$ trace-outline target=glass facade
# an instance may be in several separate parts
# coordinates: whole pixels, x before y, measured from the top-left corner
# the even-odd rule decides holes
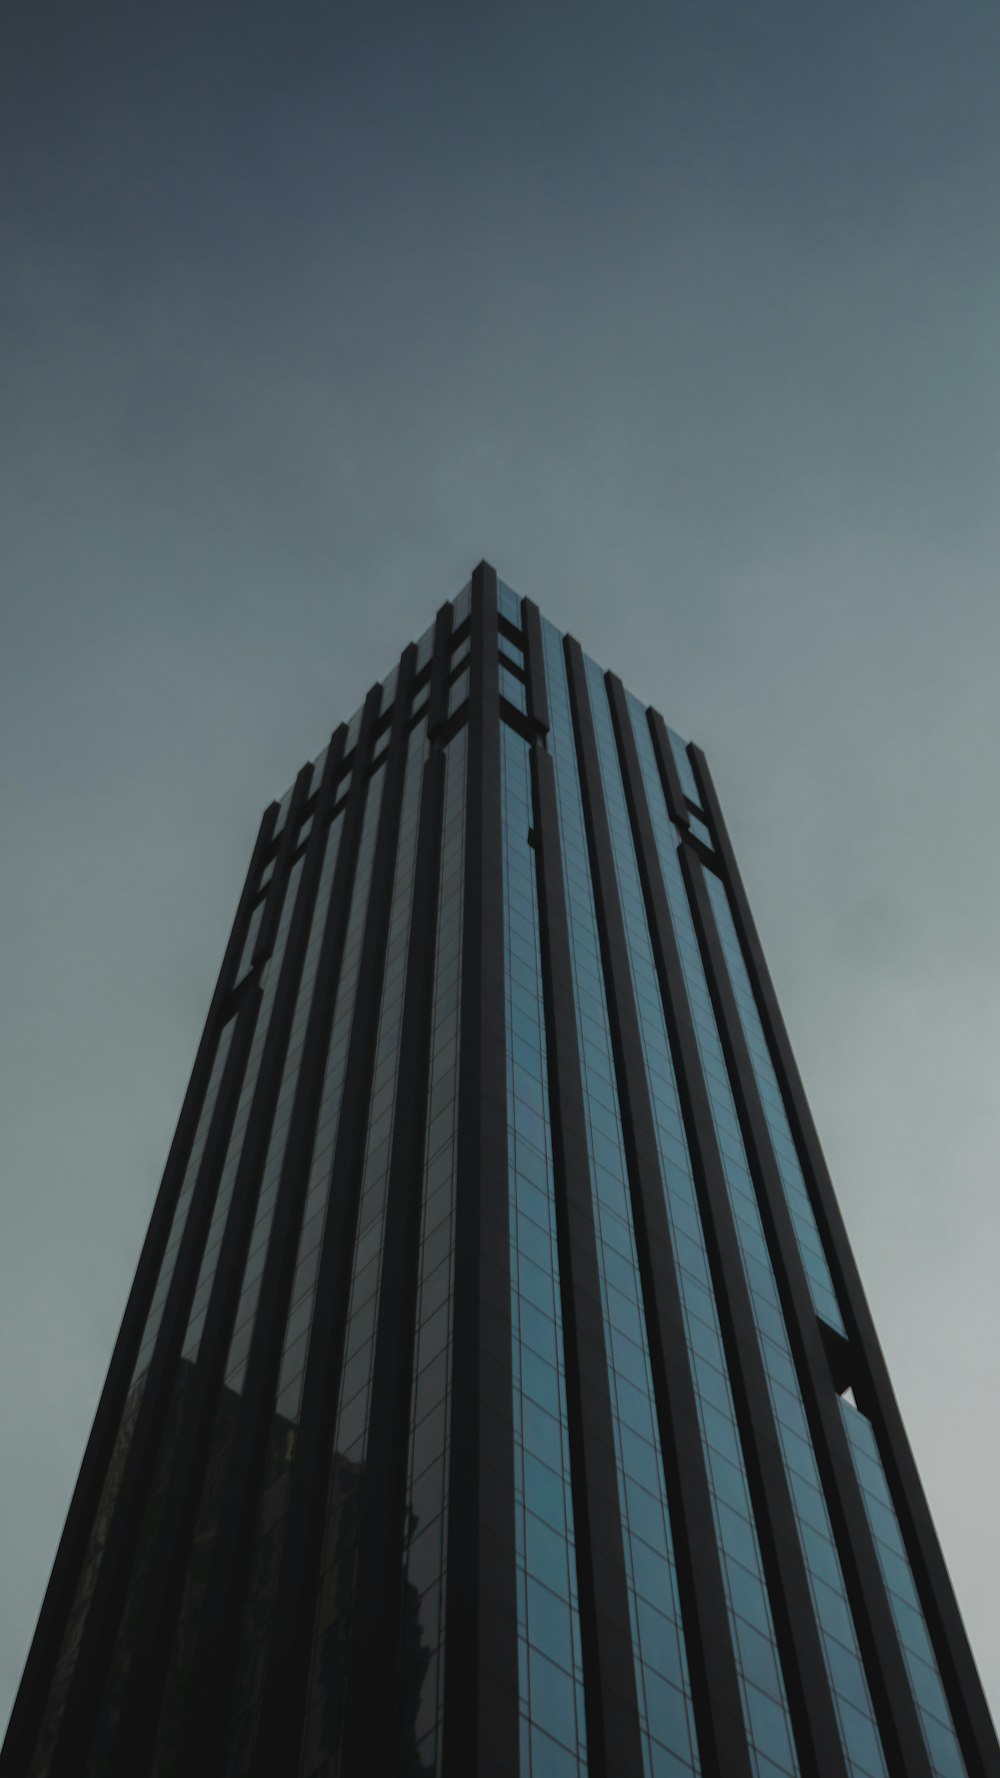
[[[570,1778],[586,1772],[586,1731],[565,1379],[565,1366],[548,1092],[538,903],[534,853],[528,839],[532,823],[528,745],[509,728],[502,737],[505,998],[510,1204],[519,1677],[522,1774],[563,1772]]]
[[[791,1355],[776,1282],[715,1017],[678,860],[676,843],[658,787],[652,746],[641,706],[631,699],[630,712],[651,809],[658,854],[674,922],[691,1011],[716,1128],[719,1133],[724,1170],[796,1517],[796,1531],[801,1541],[845,1743],[845,1755],[850,1771],[875,1776],[885,1771],[824,1498],[820,1488],[797,1376]],[[736,1643],[747,1642],[746,1631],[738,1625]],[[741,1576],[740,1597],[749,1597],[746,1580]]]
[[[1000,1759],[839,1223],[704,759],[482,566],[264,819],[175,1144],[3,1755],[2,1778],[211,1778],[352,1778],[359,1760],[381,1778],[579,1778],[610,1771],[650,1778],[984,1778]]]
[[[451,1355],[458,1089],[461,1029],[460,996],[463,917],[466,736],[463,731],[446,747],[443,825],[431,1013],[426,1130],[422,1165],[423,1187],[416,1268],[417,1283],[409,1414],[406,1424],[406,1485],[400,1583],[402,1610],[415,1625],[416,1635],[401,1636],[398,1657],[397,1752],[400,1767],[433,1774],[440,1769],[445,1665],[445,1597],[451,1390]]]
[[[609,1370],[638,1707],[646,1772],[698,1770],[689,1680],[662,1455],[656,1429],[648,1340],[641,1310],[642,1290],[593,890],[587,858],[584,812],[560,635],[546,623],[544,635],[552,729],[549,737],[554,761],[577,1011],[577,1031],[585,1096],[585,1115]]]

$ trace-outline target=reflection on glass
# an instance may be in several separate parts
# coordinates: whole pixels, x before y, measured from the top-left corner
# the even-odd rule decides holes
[[[401,1767],[416,1778],[432,1778],[441,1771],[440,1720],[444,1693],[445,1563],[450,1415],[451,1319],[464,867],[467,731],[464,727],[446,749],[444,807],[434,974],[427,1129],[425,1138],[414,1361],[408,1458],[408,1536],[401,1579],[404,1611],[417,1610],[421,1639],[405,1641],[400,1653],[396,1703]]]
[[[662,1456],[654,1418],[651,1367],[644,1319],[639,1310],[642,1294],[603,970],[562,639],[558,631],[542,622],[551,722],[549,744],[554,763],[580,1052],[609,1377],[635,1675],[644,1760],[649,1767],[691,1773],[698,1770],[687,1665]]]
[[[541,962],[535,852],[527,839],[533,823],[528,744],[510,728],[503,728],[501,740],[509,1198],[516,1539],[521,1725],[521,1778],[541,1778],[555,1768],[575,1775],[586,1772],[586,1731],[570,1466]]]

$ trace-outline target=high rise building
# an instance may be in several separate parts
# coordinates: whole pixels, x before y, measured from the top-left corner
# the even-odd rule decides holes
[[[7,1737],[3,1778],[430,1778],[997,1778],[1000,1754],[704,759],[483,566],[264,818]]]

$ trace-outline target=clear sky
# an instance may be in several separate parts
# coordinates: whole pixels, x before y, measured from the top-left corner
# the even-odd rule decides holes
[[[1000,12],[992,1],[654,0],[363,3],[8,0],[0,27],[0,768],[3,774],[0,1186],[0,1724],[17,1684],[261,811],[482,557],[708,750],[987,1691],[1000,1715],[999,1425],[1000,843],[997,836],[1000,616]]]

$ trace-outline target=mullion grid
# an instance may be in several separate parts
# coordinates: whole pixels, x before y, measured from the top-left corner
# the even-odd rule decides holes
[[[303,862],[301,858],[292,867],[272,955],[262,970],[262,999],[225,1162],[222,1170],[196,1288],[190,1310],[182,1348],[182,1358],[193,1364],[197,1357],[215,1275],[215,1270],[229,1212],[245,1134],[257,1085],[260,1062],[270,1022],[285,946],[295,907]]]
[[[253,1224],[225,1372],[224,1388],[238,1393],[242,1390],[253,1324],[262,1278],[297,1083],[331,885],[337,858],[342,822],[339,817],[329,832],[296,1003]]]
[[[664,1473],[653,1408],[653,1389],[624,1151],[593,892],[589,868],[562,639],[552,625],[542,622],[551,722],[549,742],[553,760],[574,981],[588,1152],[593,1187],[598,1260],[611,1392],[612,1417],[645,1778],[700,1771]]]
[[[400,1757],[412,1760],[414,1771],[439,1775],[444,1742],[440,1733],[444,1694],[445,1566],[448,1496],[456,1139],[457,1129],[466,788],[467,729],[463,729],[445,750],[445,780],[425,1142],[407,1470],[406,1534],[401,1579],[403,1602],[401,1621],[416,1628],[401,1644],[398,1698]]]
[[[231,1339],[222,1394],[218,1405],[199,1503],[198,1520],[173,1643],[161,1719],[169,1719],[171,1701],[195,1652],[194,1631],[207,1577],[201,1546],[212,1538],[220,1503],[219,1489],[234,1427],[233,1397],[241,1391],[276,1199],[277,1178],[284,1152],[290,1114],[288,1083],[297,1079],[304,1030],[307,1023],[330,890],[337,857],[342,822],[339,816],[330,827],[303,965],[278,1102],[286,1111],[276,1108]],[[172,1752],[168,1738],[162,1740],[165,1758]],[[154,1755],[153,1774],[159,1771],[159,1759]]]
[[[108,1669],[108,1678],[95,1733],[95,1752],[86,1771],[96,1770],[110,1725],[115,1721],[120,1695],[128,1674],[128,1652],[133,1638],[135,1617],[141,1606],[145,1569],[141,1554],[154,1548],[178,1449],[177,1440],[186,1396],[197,1355],[215,1275],[216,1263],[231,1205],[234,1182],[242,1150],[243,1139],[258,1078],[259,1064],[281,971],[281,965],[299,891],[302,862],[300,858],[290,872],[273,954],[263,972],[266,976],[255,1036],[248,1061],[237,1114],[216,1196],[196,1291],[191,1305],[180,1360],[168,1400],[162,1437],[136,1543],[133,1561]]]
[[[821,1238],[802,1171],[732,915],[725,884],[713,872],[705,872],[705,880],[715,915],[716,923],[768,1127],[775,1156],[816,1313],[841,1335],[846,1332]]]
[[[364,1461],[378,1309],[385,1196],[390,1154],[392,1108],[400,1059],[399,1048],[422,775],[426,751],[424,723],[411,733],[405,776],[376,1053],[337,1416],[323,1542],[321,1577],[313,1634],[302,1768],[310,1774],[336,1752],[346,1667],[342,1657],[349,1637],[361,1488],[364,1484]]]
[[[371,778],[366,803],[332,1025],[305,1200],[277,1388],[276,1411],[278,1418],[294,1423],[301,1400],[316,1279],[328,1207],[330,1179],[341,1107],[342,1093],[357,986],[384,775],[382,771]]]
[[[788,1778],[799,1769],[734,1405],[667,1031],[603,674],[586,656],[585,666],[653,1112],[665,1202],[671,1229],[717,1537],[724,1555],[725,1590],[749,1744],[759,1778]]]
[[[527,689],[525,683],[508,670],[501,655],[499,674],[500,695],[504,698],[523,714],[527,715]]]
[[[801,1395],[768,1248],[677,855],[674,830],[668,816],[643,705],[629,693],[627,699],[701,1059],[749,1290],[810,1588],[848,1764],[856,1778],[885,1778],[885,1761]]]
[[[274,1593],[280,1568],[288,1495],[288,1475],[294,1456],[296,1420],[306,1359],[308,1331],[293,1339],[297,1308],[308,1325],[311,1321],[314,1268],[308,1291],[290,1305],[285,1333],[276,1405],[256,1526],[248,1587],[240,1626],[235,1664],[236,1689],[226,1726],[224,1770],[234,1778],[249,1769],[262,1675],[269,1641]],[[309,1230],[304,1219],[296,1265],[295,1286],[297,1290],[314,1254],[303,1250],[307,1237],[316,1241],[314,1264],[318,1264],[345,1066],[355,1000],[384,775],[384,770],[371,777],[364,812],[349,920],[324,1083],[322,1117],[331,1116],[329,1145],[317,1154],[320,1137],[317,1131],[306,1205],[306,1218],[315,1194],[323,1200]],[[299,1369],[286,1381],[290,1354],[299,1361]]]
[[[527,838],[532,822],[529,750],[523,739],[502,725],[501,760],[510,1219],[512,1352],[515,1462],[515,1514],[521,1720],[521,1778],[578,1778],[587,1770],[585,1713],[561,1315],[535,858]]]
[[[235,1027],[235,1019],[230,1019],[221,1036],[182,1185],[174,1210],[168,1242],[162,1258],[158,1280],[147,1316],[142,1341],[133,1372],[132,1389],[144,1374],[150,1363],[172,1278],[175,1263],[192,1201],[198,1170],[206,1141],[220,1081]]]
[[[301,1227],[283,1348],[283,1363],[278,1385],[278,1413],[287,1419],[294,1419],[298,1399],[287,1383],[300,1383],[305,1351],[296,1354],[301,1361],[294,1370],[288,1363],[288,1349],[300,1331],[303,1336],[310,1320],[310,1293],[315,1277],[322,1234],[322,1219],[326,1214],[326,1191],[333,1158],[333,1134],[329,1134],[327,1107],[336,1089],[336,1073],[332,1080],[328,1061],[318,1128],[324,1127],[324,1141],[314,1143]],[[317,925],[313,933],[318,948],[310,965],[310,975],[315,977],[327,914],[343,820],[343,808],[333,822],[329,876],[317,895]],[[357,926],[363,907],[363,898],[352,900],[352,918]],[[349,945],[354,941],[355,933],[349,930]],[[259,1262],[263,1272],[263,1249]],[[306,1232],[316,1239],[309,1242]]]
[[[417,651],[414,670],[416,676],[431,662],[436,624],[436,619],[426,629],[417,641]]]
[[[221,1031],[178,1195],[174,1205],[169,1232],[143,1330],[114,1445],[103,1483],[94,1521],[54,1669],[52,1687],[40,1735],[30,1767],[31,1778],[44,1778],[61,1722],[62,1709],[98,1573],[151,1360],[168,1295],[178,1253],[194,1195],[196,1183],[223,1072],[237,1024],[232,1016]]]
[[[871,1422],[849,1402],[841,1399],[840,1406],[864,1503],[930,1759],[936,1778],[966,1778],[967,1771],[955,1732],[925,1620]]]
[[[965,1770],[913,1578],[872,1431],[866,1418],[849,1403],[841,1404],[855,1459],[861,1452],[876,1471],[869,1489],[858,1475],[930,1759],[938,1778],[960,1778]],[[743,954],[724,882],[711,873],[704,873],[718,931],[786,1197],[816,1313],[843,1335],[845,1331],[832,1281]]]
[[[669,743],[684,795],[697,807],[701,808],[701,796],[685,742],[669,725],[665,725]]]
[[[521,599],[517,593],[498,577],[497,582],[497,608],[499,616],[506,619],[519,629],[522,623]],[[505,645],[505,638],[501,638],[501,645]]]
[[[45,1778],[62,1719],[62,1713],[105,1547],[144,1390],[148,1369],[192,1196],[218,1088],[235,1025],[230,1020],[221,1037],[180,1194],[175,1205],[168,1244],[161,1261],[158,1283],[147,1314],[142,1344],[135,1363],[82,1564],[53,1671],[53,1676],[41,1729],[29,1770],[29,1778]]]

